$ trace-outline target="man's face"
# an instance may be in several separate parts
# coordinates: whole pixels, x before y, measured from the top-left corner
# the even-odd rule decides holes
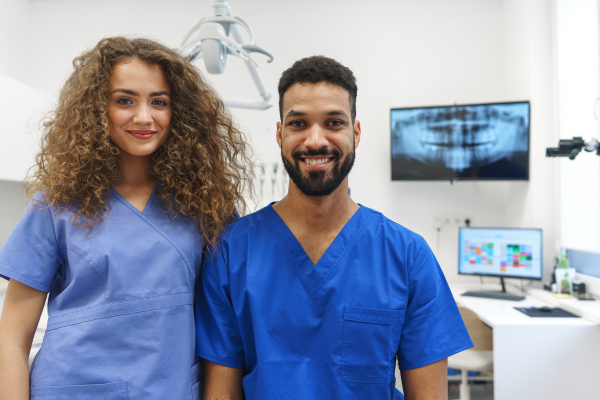
[[[283,104],[283,121],[277,124],[277,140],[280,147],[283,163],[294,185],[306,196],[323,196],[330,195],[346,180],[354,161],[356,148],[360,139],[360,121],[351,121],[350,100],[348,92],[339,86],[327,82],[313,83],[295,83],[284,93]]]

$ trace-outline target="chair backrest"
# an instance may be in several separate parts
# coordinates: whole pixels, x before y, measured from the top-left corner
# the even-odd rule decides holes
[[[493,350],[493,343],[492,330],[489,326],[485,325],[473,311],[465,307],[458,306],[460,313],[465,325],[474,344],[474,350]]]

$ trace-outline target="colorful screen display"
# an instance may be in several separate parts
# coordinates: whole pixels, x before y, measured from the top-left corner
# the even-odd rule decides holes
[[[506,228],[459,228],[459,273],[464,274],[509,277],[540,280],[542,276],[542,229]]]
[[[526,101],[520,102],[391,109],[391,152],[392,180],[517,180],[529,180],[529,154],[530,104]]]

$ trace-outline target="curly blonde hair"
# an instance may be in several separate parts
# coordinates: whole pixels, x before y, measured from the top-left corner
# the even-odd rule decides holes
[[[112,37],[103,39],[93,48],[73,60],[74,70],[62,89],[55,109],[43,122],[41,150],[27,180],[29,197],[41,190],[44,194],[44,200],[62,210],[74,210],[74,225],[91,229],[111,210],[108,202],[111,186],[119,177],[118,148],[111,139],[108,111],[108,101],[111,73],[117,63],[137,59],[161,68],[171,88],[172,111],[170,133],[165,143],[151,155],[151,170],[158,181],[157,194],[165,211],[175,218],[182,214],[195,221],[199,232],[207,244],[214,247],[223,228],[236,217],[237,212],[246,213],[247,205],[243,194],[251,194],[253,173],[250,148],[244,135],[236,127],[229,112],[213,89],[209,86],[196,68],[174,51],[152,40],[141,38]]]

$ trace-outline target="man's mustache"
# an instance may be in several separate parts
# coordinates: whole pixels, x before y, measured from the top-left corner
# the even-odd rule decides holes
[[[297,150],[292,153],[292,158],[297,158],[305,156],[312,156],[310,157],[319,156],[339,156],[340,154],[339,150],[335,149],[320,148],[318,149]]]

